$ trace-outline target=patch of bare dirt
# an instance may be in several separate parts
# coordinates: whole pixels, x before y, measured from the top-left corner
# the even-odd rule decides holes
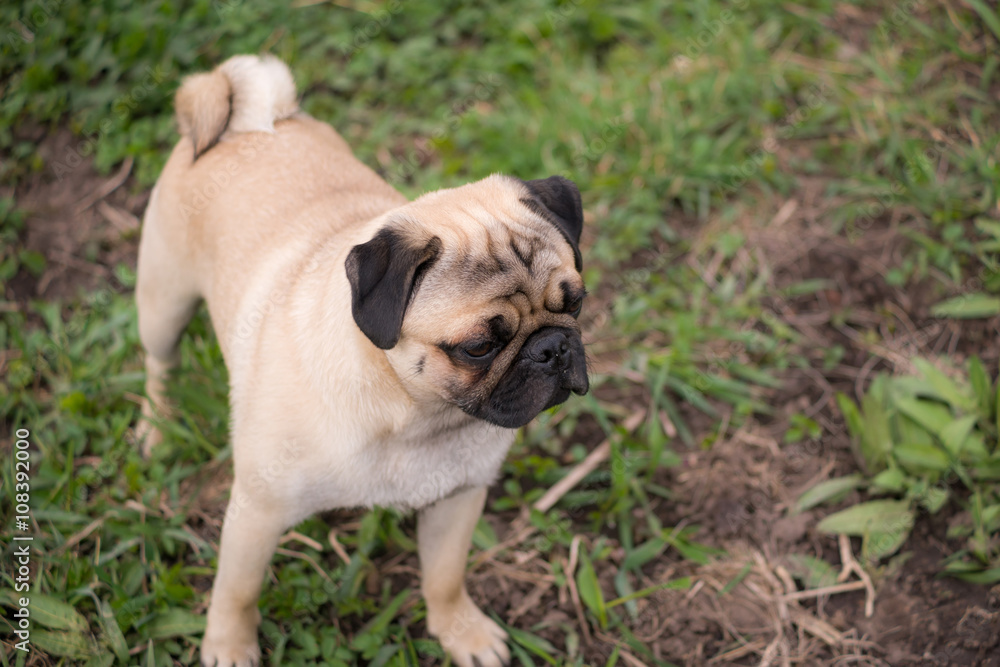
[[[27,212],[22,241],[26,250],[37,252],[46,258],[46,268],[40,276],[33,276],[23,268],[7,284],[5,298],[23,305],[34,299],[58,300],[76,298],[100,285],[114,282],[113,268],[120,263],[135,268],[140,220],[149,196],[147,191],[137,192],[131,176],[131,161],[126,161],[114,175],[104,177],[95,171],[92,159],[79,157],[79,139],[64,129],[40,138],[39,153],[47,168],[23,178],[13,193],[17,206]]]
[[[991,589],[953,579],[939,577],[941,561],[954,550],[954,545],[947,545],[944,522],[938,518],[923,517],[904,549],[913,555],[895,572],[879,583],[876,613],[871,619],[857,616],[848,601],[834,600],[831,604],[832,615],[853,620],[858,630],[880,646],[885,660],[889,665],[941,667],[952,665],[971,665],[994,667],[1000,666],[1000,585]]]

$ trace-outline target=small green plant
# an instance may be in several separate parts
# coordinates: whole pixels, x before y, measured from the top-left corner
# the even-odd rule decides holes
[[[997,438],[1000,428],[997,383],[992,382],[979,358],[972,357],[965,372],[946,373],[922,358],[913,360],[919,375],[895,377],[878,375],[858,406],[843,393],[836,396],[850,433],[856,457],[863,473],[828,480],[803,493],[792,510],[800,511],[843,498],[850,490],[863,489],[872,498],[826,517],[817,527],[822,532],[863,537],[862,555],[873,562],[897,552],[906,541],[920,511],[935,515],[950,501],[962,503],[964,510],[951,525],[947,537],[965,539],[965,547],[946,559],[943,571],[963,579],[983,583],[1000,582],[1000,455]]]

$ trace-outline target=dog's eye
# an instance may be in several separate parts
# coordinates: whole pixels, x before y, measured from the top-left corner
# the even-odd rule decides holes
[[[568,312],[572,317],[577,318],[580,314],[582,310],[583,301],[583,297],[579,297],[569,304],[566,308],[566,312]]]
[[[467,356],[477,359],[483,358],[493,351],[494,346],[492,341],[488,341],[480,343],[467,347],[463,348],[463,350]]]

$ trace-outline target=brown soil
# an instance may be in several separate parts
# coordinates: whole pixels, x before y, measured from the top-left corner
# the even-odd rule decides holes
[[[692,579],[690,590],[664,590],[638,602],[624,629],[650,647],[655,658],[681,665],[1000,665],[1000,591],[938,577],[941,559],[957,547],[945,537],[948,517],[959,509],[952,505],[932,520],[923,516],[905,549],[910,558],[875,575],[874,615],[866,618],[864,590],[792,601],[786,597],[796,586],[791,555],[822,557],[838,572],[842,564],[837,540],[815,533],[821,510],[790,517],[786,508],[801,492],[821,480],[857,469],[832,396],[835,389],[854,394],[876,370],[905,370],[913,354],[980,354],[988,367],[997,367],[999,320],[944,324],[929,317],[928,306],[937,296],[929,285],[903,291],[889,286],[883,276],[905,244],[897,229],[884,221],[868,230],[862,244],[823,231],[820,191],[805,181],[792,213],[763,228],[747,223],[748,246],[758,249],[773,274],[775,289],[809,278],[826,278],[836,286],[821,293],[771,304],[776,314],[802,334],[811,370],[787,374],[785,388],[769,398],[778,415],[768,423],[751,421],[725,432],[710,449],[682,449],[682,466],[665,470],[659,482],[675,494],[676,501],[653,499],[651,509],[664,526],[698,526],[695,541],[727,551],[727,556],[700,566],[670,548],[644,567],[635,589],[686,576]],[[109,279],[116,264],[135,265],[137,225],[149,193],[135,191],[126,169],[112,177],[99,176],[86,161],[59,181],[49,172],[38,173],[16,191],[18,205],[29,210],[24,237],[26,246],[45,255],[49,267],[38,279],[22,273],[7,285],[7,298],[23,306],[28,300],[70,298]],[[514,512],[487,516],[506,548],[494,554],[481,555],[470,576],[471,595],[498,615],[565,648],[567,631],[578,639],[586,664],[603,664],[615,646],[629,653],[628,664],[651,664],[624,644],[622,629],[601,630],[582,621],[581,606],[572,587],[558,585],[555,564],[538,556],[536,534],[509,541],[524,524]],[[783,445],[784,415],[805,411],[825,428],[820,440]],[[202,488],[200,530],[210,540],[218,529],[226,486],[215,484]],[[416,556],[395,552],[378,559],[382,574],[396,580],[396,589],[415,585]],[[615,527],[602,531],[612,548],[610,560],[596,565],[606,596],[613,596],[613,578],[624,555]],[[602,388],[629,412],[648,399],[640,388]],[[572,441],[595,447],[603,436],[592,419],[582,418]],[[43,157],[60,156],[72,138],[62,131],[42,143]],[[574,529],[586,550],[595,538],[585,517],[577,514]],[[823,370],[823,351],[841,344],[846,352],[835,368]],[[772,221],[787,202],[775,202],[764,214],[746,218]],[[556,550],[552,554],[564,572],[577,555]],[[878,332],[879,346],[866,342],[865,331]],[[614,364],[614,355],[597,358],[599,364]],[[713,424],[694,422],[707,433]]]
[[[130,174],[131,163],[123,165],[117,174],[110,177],[98,175],[91,159],[85,159],[58,175],[51,167],[23,179],[13,194],[19,208],[28,212],[22,238],[25,249],[42,253],[47,263],[45,271],[37,277],[22,269],[6,286],[5,298],[23,305],[34,299],[57,300],[74,298],[99,286],[117,285],[113,269],[120,264],[135,268],[139,222],[149,196],[149,191],[138,191]],[[78,140],[66,129],[40,138],[39,154],[46,165],[67,164],[67,156],[74,156]]]

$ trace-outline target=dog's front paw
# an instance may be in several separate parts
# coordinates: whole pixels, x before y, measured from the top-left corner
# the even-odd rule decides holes
[[[431,634],[437,637],[445,649],[459,667],[498,667],[509,664],[510,654],[506,643],[507,633],[481,611],[465,593],[458,602],[443,609],[437,606],[430,606],[428,612],[428,628]]]
[[[257,640],[257,623],[252,619],[233,618],[220,622],[213,622],[211,614],[201,646],[201,662],[204,667],[256,667],[261,665],[261,654]]]

